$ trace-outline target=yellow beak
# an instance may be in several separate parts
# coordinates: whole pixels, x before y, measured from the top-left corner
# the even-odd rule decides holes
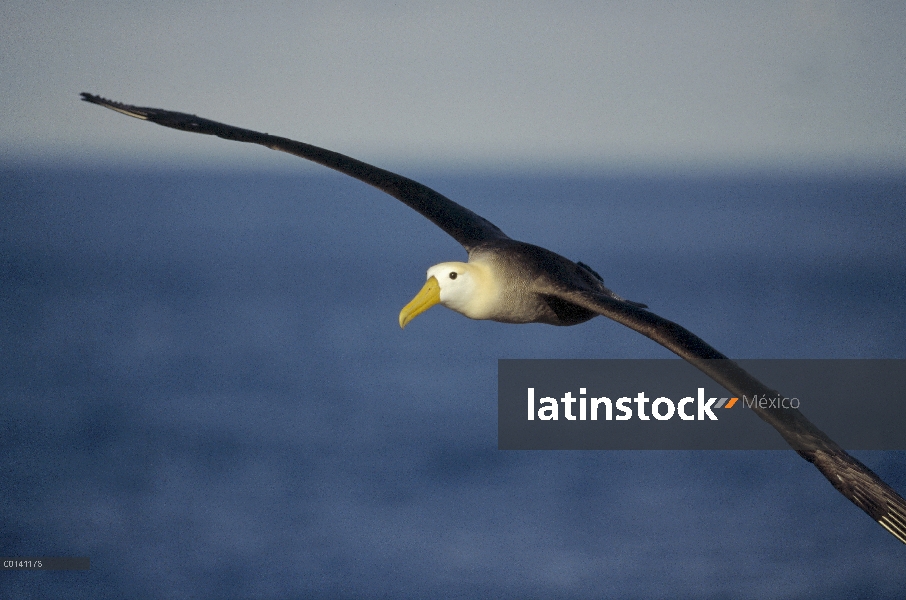
[[[421,290],[402,310],[399,316],[399,324],[402,329],[413,319],[418,315],[440,302],[440,288],[438,282],[434,276],[431,276]]]

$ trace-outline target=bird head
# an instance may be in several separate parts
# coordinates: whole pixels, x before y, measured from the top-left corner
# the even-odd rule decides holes
[[[402,310],[399,316],[399,324],[403,328],[418,315],[437,304],[444,306],[471,318],[482,318],[477,311],[482,296],[481,289],[483,280],[482,273],[475,265],[459,262],[445,262],[433,266],[427,270],[427,281],[421,290]]]

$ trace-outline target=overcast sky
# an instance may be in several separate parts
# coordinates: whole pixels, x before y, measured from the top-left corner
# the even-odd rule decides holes
[[[85,90],[128,103],[179,110],[306,141],[389,166],[496,168],[664,168],[837,167],[902,169],[906,163],[906,3],[820,2],[733,3],[593,2],[254,2],[53,2],[6,0],[0,5],[0,91],[4,100],[0,128],[0,158],[22,158],[182,162],[188,160],[299,167],[296,160],[152,127],[77,101]]]

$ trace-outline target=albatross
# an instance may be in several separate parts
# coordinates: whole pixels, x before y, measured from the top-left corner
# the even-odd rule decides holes
[[[445,262],[428,268],[425,286],[399,313],[400,327],[438,303],[469,318],[512,323],[542,323],[561,326],[576,325],[602,315],[639,332],[686,360],[736,396],[781,396],[778,392],[765,385],[690,331],[648,310],[644,304],[623,299],[605,286],[601,277],[592,268],[580,262],[574,262],[547,249],[512,239],[494,224],[421,183],[333,151],[289,139],[232,126],[185,113],[125,104],[82,92],[82,99],[128,116],[187,132],[218,136],[228,140],[256,144],[304,158],[369,184],[416,210],[460,243],[468,253],[468,262]],[[874,473],[810,422],[798,409],[764,408],[753,404],[752,411],[775,428],[797,453],[816,467],[836,489],[902,542],[906,544],[906,501]]]

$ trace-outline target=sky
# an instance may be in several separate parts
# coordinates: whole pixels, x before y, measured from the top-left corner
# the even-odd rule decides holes
[[[104,0],[74,3],[8,0],[0,5],[0,90],[5,100],[0,126],[0,158],[6,161],[240,164],[302,170],[298,160],[248,153],[227,143],[171,136],[78,102],[78,92],[86,91],[128,103],[182,111],[309,142],[392,167],[542,170],[659,169],[667,170],[810,169],[901,170],[906,162],[906,5],[900,2],[557,2],[194,2],[151,0],[136,5]]]

